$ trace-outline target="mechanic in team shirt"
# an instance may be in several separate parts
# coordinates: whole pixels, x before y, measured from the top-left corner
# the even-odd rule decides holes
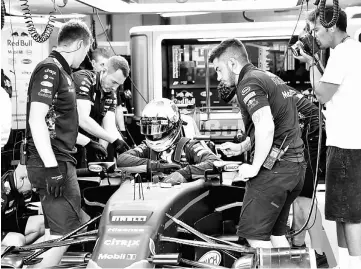
[[[127,150],[129,147],[122,137],[116,126],[115,112],[117,104],[116,91],[119,85],[123,84],[126,78],[129,74],[129,67],[127,62],[122,56],[112,56],[106,61],[105,65],[100,72],[96,72],[88,70],[82,70],[75,72],[73,76],[76,90],[78,112],[79,118],[79,132],[85,136],[94,139],[100,139],[100,143],[106,148],[110,142],[116,153],[120,154]],[[87,160],[85,163],[96,160],[94,152],[87,148]]]
[[[183,129],[184,124],[177,106],[171,100],[164,98],[155,99],[145,106],[140,122],[141,133],[145,136],[145,141],[133,149],[129,150],[118,157],[117,162],[117,167],[128,167],[127,171],[141,173],[162,172],[169,175],[164,178],[163,182],[168,182],[174,184],[183,183],[193,181],[204,176],[204,172],[209,169],[213,169],[213,161],[221,160],[199,141],[190,139],[186,137]]]
[[[77,68],[84,59],[92,41],[92,35],[86,24],[79,20],[69,20],[60,28],[57,41],[58,45],[47,58],[39,63],[33,72],[29,82],[27,110],[27,167],[28,177],[33,187],[37,189],[43,210],[46,229],[50,230],[50,235],[46,239],[56,239],[76,229],[86,220],[81,211],[81,197],[76,175],[76,161],[72,155],[76,150],[75,146],[78,136],[78,122],[75,87],[72,78],[71,67]],[[41,262],[35,265],[42,268],[57,265],[68,247],[61,247],[51,249],[44,253]]]
[[[279,247],[290,247],[285,235],[288,229],[287,223],[290,207],[302,189],[304,181],[305,167],[303,152],[303,147],[296,106],[285,82],[273,74],[264,72],[252,65],[249,61],[247,52],[243,43],[236,39],[229,39],[224,41],[211,52],[209,60],[213,63],[219,80],[230,87],[236,86],[236,93],[245,123],[246,130],[252,120],[254,127],[254,154],[250,164],[243,164],[239,169],[238,180],[247,181],[246,190],[237,233],[241,237],[246,238],[251,246],[264,248]],[[237,156],[250,149],[252,145],[247,141],[237,144],[228,142],[220,146],[226,156]]]

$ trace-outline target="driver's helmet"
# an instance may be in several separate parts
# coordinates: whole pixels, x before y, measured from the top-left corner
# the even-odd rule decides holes
[[[140,129],[142,134],[145,135],[146,141],[147,146],[157,152],[161,152],[166,150],[175,143],[180,134],[182,122],[178,108],[171,100],[164,98],[160,98],[153,100],[144,107],[140,121]]]

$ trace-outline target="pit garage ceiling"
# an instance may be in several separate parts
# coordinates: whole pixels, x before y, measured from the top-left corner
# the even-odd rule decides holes
[[[99,8],[99,13],[118,14],[144,14],[168,12],[184,12],[188,11],[203,12],[232,12],[245,11],[270,10],[292,10],[297,9],[302,0],[27,0],[32,14],[47,14],[54,9],[54,3],[58,13],[67,14],[79,13],[80,14],[89,14],[93,13],[93,7]],[[22,15],[22,9],[21,5],[27,1],[21,0],[5,0],[7,12],[11,14],[18,15]],[[352,6],[361,6],[361,0],[339,0],[340,6],[344,8]],[[309,0],[309,8],[314,7],[315,0]],[[327,4],[332,4],[333,0],[327,0]],[[66,3],[65,7],[62,6]]]

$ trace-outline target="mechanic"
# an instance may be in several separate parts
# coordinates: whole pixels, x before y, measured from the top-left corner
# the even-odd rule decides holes
[[[237,85],[237,96],[247,131],[250,121],[250,116],[255,127],[255,149],[252,164],[244,164],[240,166],[238,180],[247,181],[246,188],[237,235],[246,239],[252,247],[270,248],[275,247],[290,247],[285,235],[288,229],[287,221],[291,205],[302,189],[305,175],[305,164],[303,154],[303,144],[300,131],[296,106],[292,97],[288,92],[288,86],[278,77],[270,73],[265,72],[253,66],[249,61],[245,46],[238,39],[229,39],[224,41],[211,52],[209,61],[213,62],[219,81],[230,87]],[[221,145],[221,149],[227,157],[239,155],[251,147],[251,142],[246,145],[228,142]]]
[[[78,133],[78,122],[75,87],[72,78],[71,67],[77,68],[84,59],[92,41],[92,35],[86,24],[79,20],[69,20],[60,27],[57,39],[58,47],[44,60],[37,65],[31,76],[28,89],[27,120],[27,168],[29,180],[39,193],[45,221],[45,228],[51,230],[47,239],[57,239],[79,227],[84,220],[81,215],[81,198],[76,175],[76,160],[71,156],[74,152]],[[51,248],[43,254],[42,261],[34,266],[41,267],[50,267],[58,264],[67,247]]]
[[[1,181],[1,197],[2,195],[1,206],[2,213],[1,220],[1,244],[4,246],[21,246],[32,243],[39,238],[45,233],[44,222],[44,217],[41,215],[25,216],[24,213],[26,209],[25,203],[30,198],[31,200],[32,191],[32,187],[27,177],[26,166],[19,164],[15,170],[16,171],[9,171],[2,176]]]
[[[120,154],[127,150],[129,147],[122,137],[116,127],[115,112],[117,101],[115,92],[120,84],[121,86],[129,73],[129,67],[127,62],[122,56],[111,56],[102,71],[98,72],[94,72],[87,70],[81,70],[73,74],[76,89],[78,113],[79,119],[80,133],[88,137],[96,139],[101,139],[100,142],[106,149],[110,142],[116,153]],[[93,152],[87,148],[87,159],[86,163],[91,161],[95,161]]]
[[[183,125],[184,124],[177,106],[171,100],[163,98],[153,100],[145,106],[140,121],[141,132],[145,137],[145,141],[133,149],[129,150],[118,157],[117,162],[118,167],[127,167],[129,172],[144,173],[151,176],[153,172],[161,172],[168,175],[164,178],[163,182],[171,183],[172,185],[182,183],[193,181],[204,176],[204,172],[209,169],[213,169],[213,162],[219,160],[210,150],[198,141],[187,138],[184,134]]]
[[[302,94],[291,88],[289,92],[294,95],[293,96],[298,111],[300,128],[302,133],[302,138],[305,144],[305,150],[304,152],[307,165],[304,184],[303,188],[301,192],[294,202],[293,207],[293,217],[292,230],[298,231],[303,226],[307,219],[311,208],[313,193],[314,191],[318,149],[319,127],[319,114],[317,106],[308,99]],[[315,202],[312,209],[312,215],[306,228],[310,236],[311,242],[311,247],[315,250],[317,266],[318,268],[328,266],[326,255],[324,254],[322,245],[325,241],[322,223],[322,216]],[[326,149],[325,145],[326,139],[326,135],[324,127],[324,117],[322,117],[322,136],[321,147],[317,180],[324,180],[325,171],[326,165],[325,161],[326,157]],[[305,247],[305,240],[306,230],[301,233],[293,237],[292,247]]]
[[[337,24],[327,29],[320,23],[320,10],[316,9],[309,14],[308,21],[317,43],[321,49],[332,48],[323,76],[316,66],[323,68],[322,63],[305,53],[300,45],[301,56],[297,58],[304,61],[311,65],[310,72],[310,79],[319,102],[326,105],[325,114],[326,118],[327,150],[326,173],[325,218],[336,222],[339,250],[340,264],[341,268],[361,268],[361,165],[361,122],[359,118],[361,114],[361,93],[359,85],[361,85],[361,43],[349,37],[347,33],[347,14],[340,9]],[[326,7],[324,11],[325,22],[330,22],[333,15],[333,7]]]
[[[318,107],[314,104],[302,94],[289,86],[289,93],[292,94],[298,111],[300,128],[302,133],[302,138],[305,143],[305,159],[307,164],[304,185],[300,194],[295,200],[293,204],[293,215],[292,230],[297,231],[303,226],[307,219],[311,208],[317,159],[319,120]],[[311,246],[315,251],[317,264],[318,268],[323,268],[328,267],[327,258],[322,249],[322,244],[324,241],[324,236],[321,213],[315,203],[312,210],[313,214],[309,221],[309,224],[306,228],[309,233],[311,241]],[[221,82],[217,88],[220,98],[227,103],[239,105],[237,99],[235,86],[227,87]],[[324,179],[325,167],[325,142],[324,117],[323,119],[323,129],[320,158],[320,163],[318,173],[318,180]],[[303,232],[293,237],[292,247],[306,247],[305,242],[306,231]],[[243,147],[247,146],[247,142],[243,142]]]
[[[97,48],[91,52],[91,62],[93,69],[93,71],[98,72],[99,72],[103,71],[105,67],[107,62],[110,57],[106,49],[102,48]]]

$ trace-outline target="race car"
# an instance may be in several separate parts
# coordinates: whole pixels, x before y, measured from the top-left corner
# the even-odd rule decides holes
[[[93,192],[93,198],[88,198],[88,204],[99,208],[104,206],[101,213],[78,229],[58,240],[24,247],[12,247],[2,250],[2,267],[19,268],[26,264],[32,264],[39,261],[38,253],[43,252],[51,247],[66,245],[80,244],[82,251],[72,251],[70,247],[57,268],[161,268],[184,267],[215,268],[316,268],[314,254],[308,248],[294,249],[288,248],[256,249],[243,244],[235,234],[236,228],[244,194],[244,187],[226,184],[225,176],[236,172],[240,163],[219,161],[215,163],[214,171],[207,171],[204,179],[200,179],[193,182],[175,185],[159,182],[154,178],[143,178],[137,174],[122,181],[121,185],[113,186],[112,190],[107,189],[109,199],[102,197],[102,202],[97,202]],[[87,226],[95,226],[96,229],[80,234],[77,233]],[[107,199],[106,205],[101,204]]]

